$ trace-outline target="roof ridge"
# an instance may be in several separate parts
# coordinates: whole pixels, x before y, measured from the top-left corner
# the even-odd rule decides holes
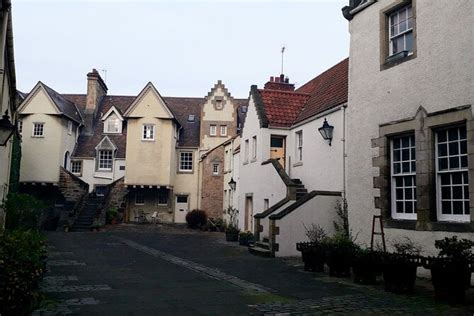
[[[290,94],[295,95],[307,96],[311,96],[311,94],[306,93],[302,92],[292,91],[285,90],[271,89],[258,89],[259,91],[268,92],[274,92]]]

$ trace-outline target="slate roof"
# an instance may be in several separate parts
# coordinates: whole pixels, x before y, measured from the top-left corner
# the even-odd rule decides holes
[[[312,116],[347,102],[348,98],[348,72],[349,58],[347,58],[325,71],[296,90],[297,92],[310,94],[311,98],[307,102],[296,120],[296,123],[302,121]]]
[[[43,83],[41,84],[44,88],[61,113],[65,116],[78,123],[83,123],[83,116],[80,109],[76,106],[74,102],[72,102]]]

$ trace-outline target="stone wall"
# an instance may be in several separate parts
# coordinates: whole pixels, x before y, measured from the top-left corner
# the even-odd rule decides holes
[[[62,167],[60,167],[59,188],[66,201],[74,201],[76,202],[80,200],[87,194],[89,189],[89,185],[78,177],[74,175],[70,172]]]
[[[124,210],[126,206],[126,196],[128,192],[127,188],[124,183],[124,177],[123,177],[110,184],[110,191],[108,199],[108,207],[112,207],[116,208],[120,211]]]
[[[223,170],[224,166],[224,146],[219,146],[202,159],[202,179],[201,202],[201,208],[206,212],[209,217],[218,218],[222,218],[223,214],[223,198],[224,182],[223,184],[224,174]],[[218,173],[216,176],[213,172],[213,164],[219,164]]]

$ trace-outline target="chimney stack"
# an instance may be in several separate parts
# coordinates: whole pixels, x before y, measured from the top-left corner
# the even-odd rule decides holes
[[[92,71],[87,74],[87,92],[85,114],[85,124],[86,134],[92,134],[93,124],[94,118],[98,109],[99,104],[104,96],[106,95],[108,89],[105,83],[96,69],[92,69]]]
[[[289,83],[289,78],[284,76],[284,74],[279,75],[281,76],[274,76],[276,77],[271,76],[269,81],[264,85],[264,89],[273,90],[290,91],[294,91],[295,89],[295,85],[291,83]]]

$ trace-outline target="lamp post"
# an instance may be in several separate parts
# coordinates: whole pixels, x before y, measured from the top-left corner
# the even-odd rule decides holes
[[[8,114],[8,110],[6,110],[5,113],[0,121],[0,146],[6,146],[7,142],[14,132],[15,126],[10,122]]]
[[[334,126],[329,125],[326,119],[325,119],[322,128],[321,126],[318,130],[323,138],[324,140],[328,140],[329,142],[329,146],[331,146],[331,142],[333,137],[333,134]]]
[[[232,176],[231,179],[228,183],[228,184],[232,191],[235,191],[236,187],[236,182],[233,178]]]

